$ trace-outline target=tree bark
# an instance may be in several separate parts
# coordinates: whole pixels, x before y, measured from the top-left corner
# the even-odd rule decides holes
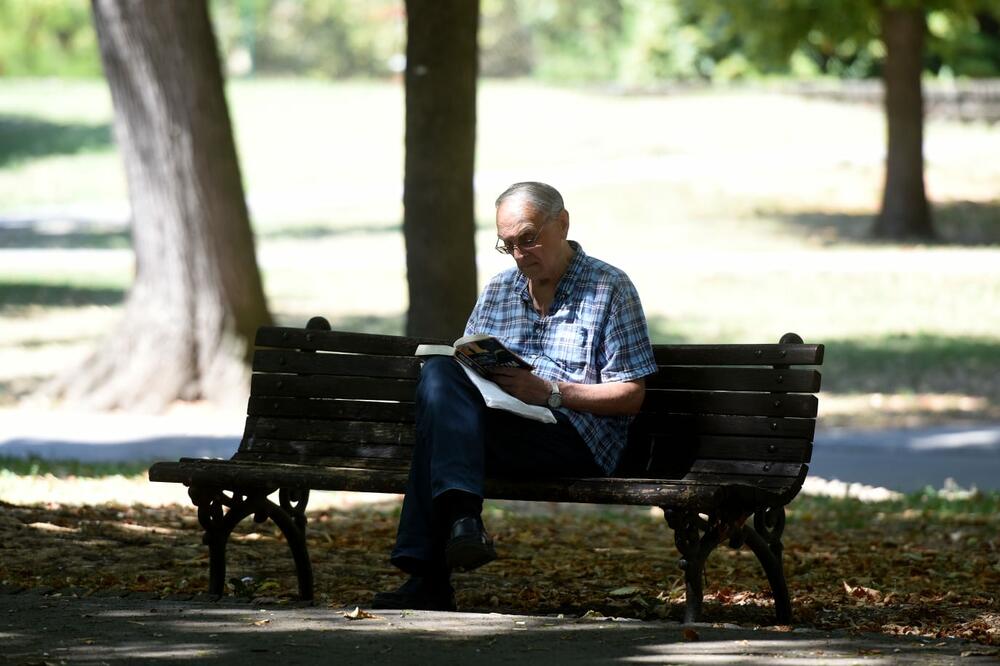
[[[473,189],[476,118],[478,0],[407,0],[406,130],[405,135],[404,219],[403,223],[406,246],[409,305],[406,329],[408,335],[452,339],[461,335],[477,294]]]
[[[924,182],[923,137],[923,100],[921,82],[922,62],[926,26],[923,9],[900,7],[884,7],[881,15],[883,38],[887,51],[883,72],[888,139],[886,175],[881,209],[872,231],[875,237],[897,240],[929,240],[935,238]]]
[[[110,86],[115,115],[114,132],[124,163],[132,212],[132,240],[135,253],[135,278],[125,303],[123,321],[79,370],[63,378],[58,389],[62,397],[81,399],[98,408],[160,408],[177,399],[225,400],[234,393],[244,397],[248,362],[256,327],[270,322],[257,263],[216,45],[205,0],[150,2],[146,0],[91,0],[105,74]]]

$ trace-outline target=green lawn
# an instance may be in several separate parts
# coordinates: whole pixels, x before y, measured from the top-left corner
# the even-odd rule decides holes
[[[1000,418],[1000,225],[1000,132],[988,125],[930,121],[926,129],[927,183],[945,244],[900,247],[866,241],[865,234],[880,197],[884,127],[879,110],[748,91],[714,91],[666,96],[620,97],[589,90],[547,88],[528,83],[486,81],[479,94],[477,193],[481,281],[507,264],[492,248],[492,198],[509,183],[521,179],[545,179],[563,189],[576,237],[589,252],[627,269],[639,287],[656,341],[717,342],[773,341],[791,329],[809,341],[826,342],[825,423],[897,423],[902,421]],[[403,91],[397,83],[279,80],[233,82],[229,96],[268,296],[279,321],[300,324],[312,314],[324,314],[341,327],[400,333],[406,306],[404,248],[400,230],[403,151]],[[123,171],[112,143],[110,98],[103,82],[0,81],[0,216],[43,214],[48,223],[0,229],[0,404],[10,404],[84,350],[114,318],[132,273],[127,231],[114,225],[89,227],[71,223],[77,215],[120,216],[126,197]],[[51,215],[61,209],[69,224]]]

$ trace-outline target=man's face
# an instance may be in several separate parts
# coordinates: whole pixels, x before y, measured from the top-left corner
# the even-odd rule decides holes
[[[530,279],[550,277],[556,278],[561,268],[563,245],[568,229],[568,213],[564,210],[552,218],[546,220],[544,214],[527,201],[515,197],[502,202],[496,213],[497,234],[501,241],[514,245],[512,255],[519,269]]]

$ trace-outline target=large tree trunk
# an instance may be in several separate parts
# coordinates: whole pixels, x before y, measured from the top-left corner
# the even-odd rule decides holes
[[[478,0],[407,0],[408,26],[406,84],[406,117],[404,203],[404,232],[406,245],[409,304],[406,334],[451,339],[460,336],[476,298],[475,227],[473,193],[476,110]]]
[[[106,77],[110,86],[115,113],[114,133],[124,161],[132,213],[132,238],[136,262],[135,279],[125,304],[124,319],[83,367],[62,381],[62,394],[102,408],[127,407],[160,408],[177,398],[223,400],[235,393],[243,397],[249,355],[256,327],[270,322],[254,251],[254,245],[223,86],[219,57],[205,0],[92,0],[94,18]]]
[[[882,30],[887,53],[884,65],[885,105],[888,133],[888,152],[885,184],[881,210],[873,228],[873,236],[898,240],[912,240],[931,239],[935,237],[924,185],[923,134],[923,102],[921,78],[925,31],[925,20],[922,8],[885,7],[882,11]]]

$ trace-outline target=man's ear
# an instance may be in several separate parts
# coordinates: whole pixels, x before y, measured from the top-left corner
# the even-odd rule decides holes
[[[569,221],[569,214],[567,210],[563,209],[559,214],[557,222],[560,228],[562,238],[565,239],[568,237]]]

